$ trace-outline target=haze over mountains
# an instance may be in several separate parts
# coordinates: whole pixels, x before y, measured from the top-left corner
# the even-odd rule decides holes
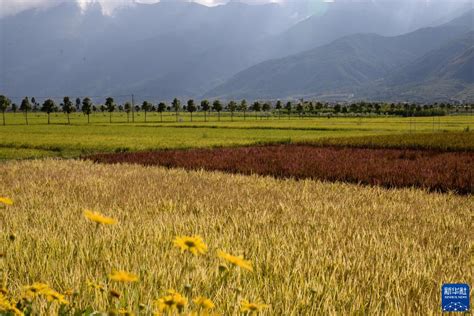
[[[116,10],[113,15],[104,15],[99,4],[90,5],[84,12],[75,2],[67,2],[42,10],[29,10],[0,19],[0,92],[11,96],[112,95],[137,94],[152,100],[168,100],[174,97],[207,97],[264,99],[310,97],[325,99],[430,100],[456,99],[474,100],[474,64],[473,11],[463,6],[449,12],[418,10],[411,19],[400,16],[400,12],[389,5],[377,5],[373,2],[355,3],[348,1],[325,3],[308,12],[298,7],[273,4],[249,5],[235,2],[213,7],[187,2],[164,1],[157,4],[138,4]]]
[[[461,17],[441,26],[425,28],[406,34],[393,37],[385,37],[374,34],[359,34],[347,36],[311,50],[283,58],[263,62],[239,73],[222,85],[210,91],[207,95],[228,98],[292,98],[313,97],[339,99],[360,98],[380,100],[388,99],[397,100],[416,100],[420,101],[441,100],[449,98],[473,99],[474,63],[472,51],[474,46],[473,23],[474,11],[470,11]]]

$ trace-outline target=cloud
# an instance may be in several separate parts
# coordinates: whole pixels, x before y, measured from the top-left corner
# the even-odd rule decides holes
[[[75,1],[84,9],[89,5],[95,3],[100,3],[104,13],[109,15],[112,14],[114,10],[120,7],[132,5],[136,3],[156,3],[161,0],[0,0],[0,16],[12,15],[28,9],[35,8],[41,9],[51,7],[56,5],[59,3],[69,1]],[[199,3],[208,6],[213,6],[226,3],[233,0],[172,0],[175,1],[187,1]],[[259,4],[264,3],[286,1],[284,0],[240,0],[241,2],[245,2],[251,4]]]
[[[0,16],[4,16],[18,13],[25,10],[33,8],[45,8],[54,6],[64,1],[65,0],[0,0]]]
[[[24,10],[34,8],[46,8],[54,6],[61,2],[70,1],[75,1],[84,9],[89,5],[93,3],[100,3],[103,10],[104,14],[110,15],[119,7],[134,5],[136,3],[156,3],[161,0],[0,0],[0,17],[15,14]],[[434,3],[457,4],[470,1],[471,0],[170,0],[173,1],[187,1],[199,3],[208,6],[213,6],[226,3],[232,1],[238,1],[250,4],[277,3],[291,5],[306,4],[316,2],[362,2],[385,3],[389,2],[400,5],[408,3],[425,3],[429,5]]]

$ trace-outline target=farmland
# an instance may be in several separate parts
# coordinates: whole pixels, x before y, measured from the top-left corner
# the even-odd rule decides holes
[[[399,0],[0,0],[0,311],[0,316],[353,316],[435,315],[456,312],[471,315],[474,278],[474,24],[473,0],[440,1]]]
[[[470,153],[443,153],[427,150],[370,149],[360,148],[319,147],[308,145],[287,145],[257,146],[238,148],[175,150],[152,152],[99,154],[89,157],[92,161],[106,163],[134,163],[191,169],[217,170],[234,173],[268,175],[276,177],[301,179],[312,178],[333,181],[353,182],[362,184],[381,185],[387,187],[395,187],[414,186],[446,192],[452,190],[456,192],[465,194],[474,192],[474,176],[472,169],[474,162],[474,155]]]
[[[156,308],[153,302],[171,288],[188,297],[204,296],[213,300],[218,314],[236,314],[242,298],[270,305],[261,312],[268,315],[381,314],[433,314],[439,310],[439,289],[443,282],[473,282],[472,265],[473,244],[467,237],[474,207],[472,197],[429,193],[415,189],[391,189],[305,180],[277,180],[269,177],[230,175],[217,172],[191,171],[134,165],[102,165],[84,161],[56,160],[5,162],[0,167],[1,194],[12,197],[15,203],[0,210],[2,265],[9,296],[20,297],[24,285],[42,281],[62,293],[75,293],[65,298],[76,311],[90,308],[97,310],[123,309],[150,313]],[[181,235],[200,235],[209,247],[207,254],[197,256],[180,252],[173,244],[174,237]],[[229,271],[217,268],[224,262],[215,255],[218,249],[243,256],[253,264],[253,272],[228,266]],[[84,209],[98,210],[119,221],[116,225],[99,227],[82,216]],[[113,270],[124,270],[137,274],[138,282],[124,284],[110,280],[107,276]],[[35,312],[57,310],[58,304],[37,298],[33,305]],[[88,280],[101,284],[107,289],[104,293],[88,286]],[[108,297],[110,289],[122,294],[118,299]],[[195,310],[193,303],[188,303],[186,311]]]
[[[0,203],[0,298],[5,297],[28,314],[64,314],[102,312],[148,315],[165,310],[164,299],[178,300],[183,313],[214,312],[219,315],[238,315],[250,301],[264,315],[387,314],[433,314],[439,311],[439,291],[442,284],[448,282],[472,283],[473,238],[466,238],[474,208],[472,196],[472,168],[474,141],[471,116],[453,116],[430,118],[372,117],[356,118],[239,118],[233,121],[224,114],[219,122],[214,115],[206,122],[184,116],[180,123],[170,115],[161,123],[158,116],[149,116],[147,122],[127,123],[124,114],[115,114],[110,124],[108,116],[94,115],[89,125],[83,115],[71,114],[71,124],[67,124],[64,115],[53,115],[48,126],[44,114],[32,114],[26,127],[23,115],[7,113],[7,126],[0,126],[0,198],[9,198]],[[196,255],[175,246],[183,238],[202,239],[204,250]],[[199,297],[210,299],[212,308],[207,311]],[[30,289],[48,285],[36,294]],[[231,261],[219,251],[235,255]],[[87,209],[104,215],[89,215]],[[122,271],[125,276],[117,277],[115,271]]]
[[[471,116],[451,116],[432,118],[402,118],[398,117],[350,118],[337,118],[279,119],[275,117],[267,120],[248,117],[245,121],[241,118],[233,122],[225,115],[219,123],[214,115],[208,122],[198,122],[198,117],[191,123],[188,116],[183,116],[183,122],[173,122],[170,113],[166,123],[158,123],[159,115],[149,116],[149,123],[139,122],[139,116],[135,123],[126,123],[126,115],[117,113],[110,124],[108,115],[93,115],[90,125],[82,114],[71,114],[71,125],[66,125],[67,121],[64,114],[53,114],[51,120],[53,124],[46,125],[46,115],[41,113],[30,114],[28,126],[24,125],[24,115],[7,113],[7,126],[0,126],[0,159],[46,157],[52,156],[71,157],[100,152],[135,151],[180,148],[248,145],[258,143],[285,142],[314,142],[335,144],[340,142],[346,145],[355,144],[381,146],[387,145],[392,147],[402,143],[410,147],[419,146],[450,148],[474,148],[472,133],[461,133],[467,129],[472,129],[473,120]],[[416,135],[434,133],[434,137],[420,137]],[[400,137],[379,138],[385,135],[404,135]],[[362,136],[378,136],[375,138],[357,138]],[[452,134],[445,132],[457,132]]]

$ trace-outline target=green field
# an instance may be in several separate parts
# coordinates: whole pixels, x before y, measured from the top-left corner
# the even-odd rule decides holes
[[[91,115],[91,123],[87,124],[87,118],[79,113],[70,114],[71,124],[67,124],[66,114],[60,113],[51,114],[51,124],[47,126],[47,116],[42,113],[32,113],[28,115],[29,125],[25,125],[25,119],[22,113],[7,113],[6,118],[7,126],[0,126],[0,159],[48,157],[71,157],[98,152],[147,150],[178,148],[246,145],[258,143],[283,142],[314,142],[334,144],[365,144],[406,143],[414,145],[433,143],[430,139],[436,139],[434,147],[449,148],[474,148],[473,134],[463,132],[473,128],[474,116],[421,117],[415,118],[389,117],[316,117],[308,118],[286,117],[255,118],[251,113],[244,119],[241,113],[231,121],[230,113],[222,113],[220,122],[214,112],[205,123],[202,113],[195,114],[192,123],[188,113],[182,113],[177,123],[174,113],[165,113],[162,123],[159,113],[149,113],[145,124],[144,113],[135,113],[135,123],[127,123],[126,113],[113,113],[111,124],[108,113]],[[399,135],[395,141],[390,139],[391,135]]]

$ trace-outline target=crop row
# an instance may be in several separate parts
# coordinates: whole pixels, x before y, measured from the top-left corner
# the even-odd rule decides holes
[[[444,192],[451,191],[462,194],[469,194],[473,192],[473,176],[474,154],[469,152],[442,152],[430,150],[398,149],[380,149],[333,147],[323,147],[301,144],[283,144],[275,145],[231,148],[180,150],[173,150],[150,152],[99,154],[87,157],[95,162],[106,163],[128,163],[195,169],[214,170],[233,173],[267,175],[279,178],[291,178],[302,179],[307,178],[331,181],[339,181],[387,187],[419,187],[434,191]]]

